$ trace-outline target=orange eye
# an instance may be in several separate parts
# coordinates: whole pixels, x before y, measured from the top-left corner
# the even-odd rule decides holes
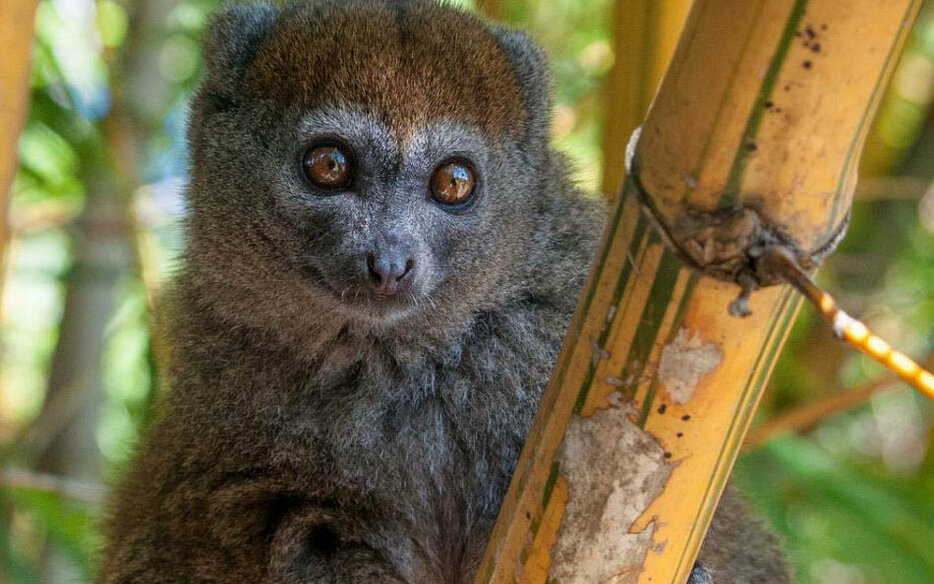
[[[333,145],[321,145],[309,149],[304,156],[302,164],[305,175],[316,186],[327,189],[336,189],[346,186],[350,181],[352,174],[352,165],[350,157],[343,148]]]
[[[432,198],[444,205],[453,206],[466,202],[472,196],[475,186],[475,179],[473,171],[463,163],[455,161],[450,161],[437,168],[431,180],[431,190]]]

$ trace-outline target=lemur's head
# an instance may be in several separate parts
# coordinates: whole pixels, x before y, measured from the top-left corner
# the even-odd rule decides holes
[[[265,3],[232,5],[213,19],[204,41],[207,73],[194,104],[190,132],[193,164],[189,260],[205,284],[217,288],[222,308],[235,317],[277,313],[291,320],[337,319],[376,329],[456,321],[511,294],[528,276],[527,262],[539,200],[539,176],[548,147],[549,79],[544,55],[524,33],[488,25],[473,15],[426,0],[313,0],[280,7]]]

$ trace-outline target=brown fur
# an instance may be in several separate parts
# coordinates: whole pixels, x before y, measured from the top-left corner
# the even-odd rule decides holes
[[[334,10],[333,6],[316,4],[299,6],[273,30],[261,47],[246,77],[244,89],[256,99],[272,97],[285,105],[304,108],[353,102],[383,120],[400,136],[405,137],[434,120],[453,119],[470,122],[496,137],[506,132],[520,139],[524,116],[521,92],[511,63],[482,22],[466,13],[455,12],[430,2],[412,5],[367,3],[358,5],[353,11]]]

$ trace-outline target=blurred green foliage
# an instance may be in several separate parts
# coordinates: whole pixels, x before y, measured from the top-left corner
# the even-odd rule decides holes
[[[176,263],[184,206],[180,199],[186,168],[184,148],[185,104],[200,74],[199,39],[214,0],[157,0],[146,5],[106,0],[43,0],[39,5],[30,115],[20,141],[20,166],[11,203],[12,240],[4,279],[0,363],[0,453],[4,468],[29,468],[33,463],[18,450],[46,406],[48,371],[58,341],[68,277],[75,263],[76,218],[87,201],[92,180],[114,164],[115,139],[108,125],[121,107],[135,122],[133,141],[137,163],[121,194],[134,228],[128,236],[137,254],[136,264],[119,278],[116,309],[107,315],[100,385],[103,396],[94,434],[103,465],[93,471],[104,484],[120,474],[149,418],[160,388],[150,303]],[[787,542],[802,583],[827,584],[924,583],[934,580],[934,457],[931,453],[933,412],[929,404],[896,384],[867,404],[822,422],[807,435],[781,438],[740,458],[735,480]],[[929,190],[923,203],[894,191],[884,198],[857,201],[848,238],[822,271],[821,280],[848,308],[909,354],[924,357],[934,346],[934,191]],[[614,61],[609,34],[611,0],[502,0],[502,19],[528,29],[550,51],[555,78],[555,142],[574,160],[580,184],[595,191],[601,172],[600,135],[603,117],[602,80]],[[0,581],[15,583],[48,581],[50,549],[69,564],[72,577],[86,580],[93,571],[93,555],[99,544],[100,502],[27,485],[0,487]],[[929,1],[883,106],[868,152],[867,166],[878,176],[906,174],[928,185],[934,176],[934,127],[930,109],[934,83],[934,11]],[[874,364],[842,347],[805,307],[780,362],[759,417],[766,418],[882,374]],[[165,11],[146,36],[139,32],[142,5]]]

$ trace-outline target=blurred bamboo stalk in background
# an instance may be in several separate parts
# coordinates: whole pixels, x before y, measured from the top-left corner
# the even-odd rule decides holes
[[[500,21],[504,19],[503,7],[502,4],[503,0],[477,0],[477,8],[478,12],[487,18],[494,20]]]
[[[920,12],[915,32],[907,42],[905,53],[882,99],[878,114],[873,121],[860,166],[860,178],[879,178],[898,171],[925,127],[924,119],[928,116],[934,101],[934,78],[931,71],[931,63],[925,53],[929,51],[930,39],[922,31],[929,30],[934,22],[934,2],[928,1]]]
[[[931,180],[922,177],[912,176],[896,176],[874,177],[865,178],[860,174],[860,180],[857,185],[854,199],[862,201],[898,200],[911,200],[920,201],[931,187]]]
[[[758,448],[779,435],[792,432],[804,432],[835,415],[855,407],[870,400],[877,392],[899,386],[899,378],[883,373],[881,376],[856,387],[840,390],[821,399],[796,407],[752,428],[746,436],[743,447],[747,450]],[[929,356],[923,364],[926,369],[934,368],[934,356]]]
[[[611,199],[616,197],[624,177],[625,148],[630,136],[643,120],[673,53],[692,0],[614,0],[613,5],[613,25],[611,29],[614,48],[614,63],[607,77],[605,102],[606,116],[603,133],[603,166],[602,193]]]
[[[750,297],[751,315],[740,321],[726,311],[738,292],[737,281],[750,288],[777,283],[778,278],[756,266],[757,249],[788,249],[800,263],[813,265],[835,245],[847,223],[860,154],[872,116],[921,0],[697,0],[693,5],[673,59],[646,120],[596,264],[509,489],[476,582],[682,584],[688,576],[751,419],[800,301],[788,286],[769,286]],[[701,267],[720,278],[702,276],[685,264]]]
[[[0,5],[0,38],[2,42],[3,58],[0,62],[0,265],[2,265],[8,238],[7,212],[18,160],[17,152],[18,140],[28,112],[31,53],[34,34],[34,22],[37,0],[4,0]],[[0,298],[2,298],[2,281],[0,281]]]

